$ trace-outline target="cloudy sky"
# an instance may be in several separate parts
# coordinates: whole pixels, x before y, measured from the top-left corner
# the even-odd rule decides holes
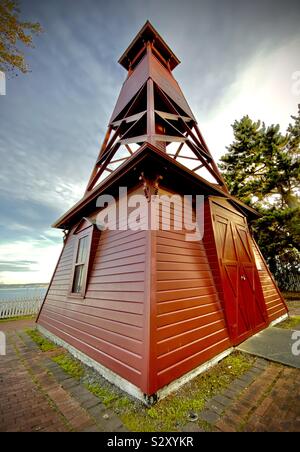
[[[0,96],[0,283],[48,282],[51,276],[61,247],[61,232],[50,228],[51,224],[82,195],[125,75],[124,70],[116,61],[148,18],[161,34],[182,62],[174,72],[196,117],[213,155],[218,158],[232,140],[231,123],[248,113],[253,119],[263,119],[267,124],[278,123],[284,131],[300,100],[300,95],[292,91],[293,75],[300,70],[300,2],[295,0],[276,1],[264,0],[128,0],[20,0],[23,19],[40,22],[45,30],[42,36],[35,39],[36,49],[25,51],[32,72],[7,80],[7,96]]]

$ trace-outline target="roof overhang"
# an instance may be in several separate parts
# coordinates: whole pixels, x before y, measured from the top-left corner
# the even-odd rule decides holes
[[[88,216],[97,209],[95,200],[102,194],[111,194],[117,198],[120,186],[131,188],[139,184],[139,177],[142,171],[148,177],[152,175],[155,177],[159,174],[163,176],[163,186],[167,187],[177,193],[192,195],[199,194],[207,196],[211,195],[223,197],[227,199],[247,216],[251,220],[261,217],[259,213],[236,198],[226,193],[218,186],[207,181],[194,173],[165,153],[149,143],[145,143],[130,159],[118,168],[101,183],[89,192],[53,224],[52,227],[64,229],[69,229],[84,217]]]
[[[149,21],[147,21],[128,47],[118,61],[125,69],[129,70],[130,63],[133,59],[139,52],[144,46],[147,41],[151,42],[155,41],[155,46],[166,60],[169,61],[170,69],[173,70],[180,62],[180,61],[157,31],[155,29]]]

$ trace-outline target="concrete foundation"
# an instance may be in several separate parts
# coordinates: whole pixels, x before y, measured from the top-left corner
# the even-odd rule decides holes
[[[96,370],[102,376],[107,380],[132,396],[144,402],[145,402],[145,396],[140,389],[125,379],[121,377],[112,371],[108,369],[77,349],[58,337],[53,334],[43,327],[37,324],[37,328],[40,332],[42,334],[56,344],[63,347],[75,357],[86,365]]]
[[[96,370],[104,378],[125,392],[141,401],[147,405],[152,405],[157,401],[164,398],[173,392],[177,390],[186,383],[215,365],[222,359],[230,354],[234,349],[230,348],[208,361],[199,366],[161,389],[155,394],[149,396],[143,393],[139,388],[97,362],[85,354],[79,351],[65,341],[59,338],[40,325],[37,325],[37,329],[46,337],[56,344],[63,347],[75,357],[86,365]]]
[[[177,390],[182,386],[200,374],[208,370],[231,353],[235,349],[232,347],[228,349],[179,378],[157,391],[157,393],[149,396],[143,393],[139,388],[128,381],[94,360],[85,354],[81,352],[63,340],[59,338],[40,325],[37,325],[38,330],[45,336],[58,345],[61,346],[67,350],[76,358],[88,366],[96,370],[102,376],[111,383],[118,387],[125,392],[141,401],[147,405],[151,405],[167,396],[171,393]],[[288,318],[288,313],[271,322],[270,327]]]

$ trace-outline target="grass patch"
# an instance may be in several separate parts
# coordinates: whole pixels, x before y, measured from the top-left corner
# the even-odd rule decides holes
[[[104,405],[115,412],[130,431],[139,432],[147,432],[180,431],[188,421],[189,414],[202,412],[207,400],[226,389],[234,379],[245,373],[252,365],[256,358],[238,352],[234,352],[208,371],[193,379],[176,392],[149,408],[140,402],[126,395],[120,390],[109,383],[98,374],[67,353],[61,353],[51,358],[55,362],[67,373],[74,378],[81,381],[89,391],[99,398]],[[40,349],[44,351],[55,350],[57,346],[45,338],[36,330],[26,330],[27,334],[37,343]],[[210,426],[199,420],[199,426],[209,431]]]
[[[84,374],[84,368],[81,363],[77,360],[71,357],[70,355],[63,353],[51,358],[51,359],[55,362],[67,373],[74,378],[78,380],[82,379],[81,378]]]
[[[300,325],[300,316],[290,316],[288,319],[276,325],[275,326],[275,327],[285,329],[292,329],[295,327]]]
[[[28,329],[25,331],[30,338],[34,341],[43,352],[51,351],[54,350],[58,348],[56,344],[47,339],[43,336],[35,329]]]
[[[34,315],[28,315],[26,316],[18,316],[2,319],[0,319],[0,323],[8,322],[12,321],[23,320],[34,320],[36,316]]]
[[[141,403],[123,395],[119,391],[109,384],[87,383],[86,387],[103,402],[106,406],[115,411],[129,430],[138,432],[149,431],[159,432],[162,431],[179,431],[188,421],[188,416],[190,412],[195,412],[199,413],[204,407],[207,400],[222,391],[235,379],[247,371],[253,364],[254,358],[250,356],[235,352],[223,360],[212,369],[200,375],[185,385],[175,393],[160,401],[155,405],[149,408],[146,407]],[[205,428],[203,422],[199,421],[199,425]]]
[[[108,408],[115,408],[117,411],[129,408],[131,404],[131,402],[129,398],[125,396],[121,396],[115,391],[108,388],[97,383],[91,383],[89,384],[85,384],[86,388],[92,393],[100,399],[104,405]]]

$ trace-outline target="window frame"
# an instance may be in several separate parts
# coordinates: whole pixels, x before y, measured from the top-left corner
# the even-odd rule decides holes
[[[74,232],[74,242],[75,240],[74,249],[73,259],[72,266],[72,275],[70,283],[68,296],[73,298],[84,299],[86,294],[87,283],[90,266],[91,260],[91,251],[93,235],[94,230],[94,226],[92,224],[80,232],[76,233],[76,229]],[[84,265],[84,270],[81,292],[73,292],[73,290],[76,268],[80,265]],[[88,237],[86,260],[84,264],[77,262],[77,257],[79,249],[80,240],[84,238],[84,237]]]

